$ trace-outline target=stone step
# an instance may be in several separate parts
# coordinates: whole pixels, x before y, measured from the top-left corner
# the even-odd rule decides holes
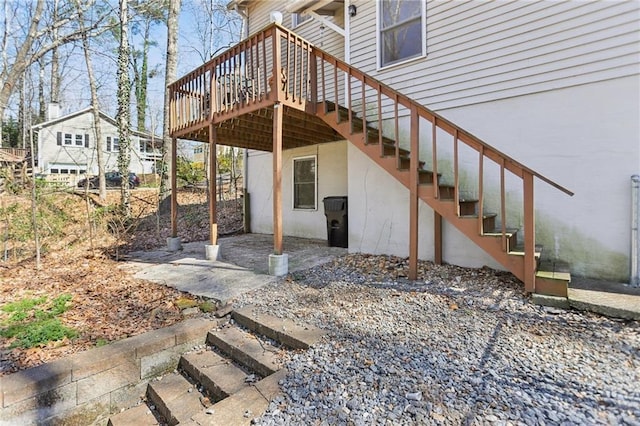
[[[289,319],[284,319],[258,312],[252,305],[233,311],[232,316],[235,321],[245,327],[257,333],[268,337],[278,342],[283,345],[293,349],[307,349],[321,339],[327,333],[320,329],[309,325],[299,325]]]
[[[247,386],[246,380],[248,375],[245,371],[235,365],[228,359],[221,356],[210,350],[206,350],[201,352],[187,354],[183,355],[180,361],[180,368],[185,371],[188,375],[203,387],[208,394],[216,402],[223,399]]]
[[[150,409],[145,403],[128,409],[115,415],[110,416],[108,422],[108,426],[128,426],[132,425],[147,426],[156,426],[161,424]]]
[[[252,419],[261,416],[268,407],[269,403],[277,396],[281,394],[279,383],[286,375],[286,370],[281,370],[252,385],[244,388],[238,392],[223,400],[215,404],[209,410],[203,410],[192,417],[192,424],[201,426],[208,425],[214,426],[245,425],[251,424]]]
[[[264,377],[271,375],[278,369],[276,353],[280,350],[269,343],[260,341],[257,337],[236,327],[229,327],[224,329],[215,331],[209,331],[207,338],[207,343],[214,346],[240,364]]]
[[[157,381],[150,382],[147,389],[147,395],[150,403],[154,405],[160,414],[167,422],[171,426],[187,421],[196,413],[198,413],[203,407],[201,400],[203,396],[191,382],[181,375],[177,373],[172,373]]]

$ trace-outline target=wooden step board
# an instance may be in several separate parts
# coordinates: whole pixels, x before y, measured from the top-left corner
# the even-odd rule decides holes
[[[571,281],[571,277],[568,264],[558,261],[547,261],[545,262],[541,262],[536,273],[535,284],[535,293],[545,295],[563,297],[568,297],[568,288]]]

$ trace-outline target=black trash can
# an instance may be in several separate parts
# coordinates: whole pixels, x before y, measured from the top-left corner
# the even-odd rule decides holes
[[[346,196],[330,196],[323,199],[324,206],[327,223],[328,245],[334,247],[348,247],[348,201]]]

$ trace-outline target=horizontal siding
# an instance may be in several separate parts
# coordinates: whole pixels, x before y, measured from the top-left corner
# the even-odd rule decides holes
[[[321,29],[321,23],[313,19],[305,22],[293,29],[296,33],[319,48],[341,59],[344,59],[344,37],[327,27]],[[282,13],[283,17],[283,26],[290,29],[292,28],[291,14],[285,11],[287,4],[291,2],[284,0],[266,0],[253,2],[249,9],[249,34],[255,33],[269,24],[270,16],[271,12],[278,11]],[[343,10],[339,9],[333,17],[329,17],[330,20],[342,28],[344,27]]]
[[[427,5],[427,57],[383,70],[377,70],[375,37],[376,3],[361,0],[357,3],[358,15],[351,21],[351,60],[352,64],[433,109],[443,109],[598,81],[640,74],[639,26],[640,2],[523,1],[503,2],[474,1],[470,2],[429,1]]]

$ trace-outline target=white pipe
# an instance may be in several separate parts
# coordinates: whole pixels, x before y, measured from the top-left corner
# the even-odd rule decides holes
[[[640,234],[639,230],[640,224],[640,175],[636,174],[631,176],[632,186],[632,215],[631,238],[631,285],[635,287],[640,287],[640,277],[639,273],[640,265],[640,254],[639,250],[640,242]]]

